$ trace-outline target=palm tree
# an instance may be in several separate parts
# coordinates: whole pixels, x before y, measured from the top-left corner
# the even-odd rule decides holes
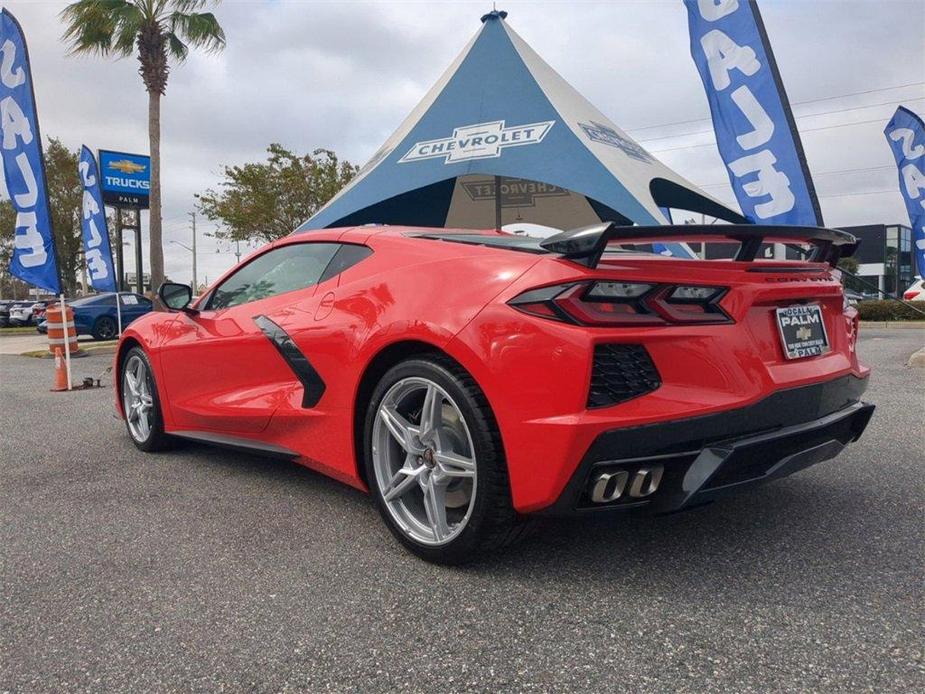
[[[63,37],[72,54],[98,54],[104,56],[129,57],[136,53],[140,64],[139,72],[149,96],[148,128],[151,163],[150,216],[150,264],[151,284],[154,289],[164,280],[160,174],[160,100],[166,89],[170,57],[179,63],[184,61],[192,47],[210,51],[221,50],[225,44],[224,32],[212,12],[199,12],[207,5],[216,4],[221,0],[77,0],[66,7],[60,14],[66,28]]]

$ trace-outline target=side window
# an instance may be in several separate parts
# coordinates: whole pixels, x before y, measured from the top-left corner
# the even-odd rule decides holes
[[[325,270],[323,275],[319,281],[322,282],[335,277],[372,254],[373,250],[363,245],[343,244],[337,252]]]
[[[241,268],[227,279],[213,292],[207,308],[213,310],[231,307],[311,286],[317,283],[340,246],[335,243],[307,242],[286,245],[272,250],[259,256]]]

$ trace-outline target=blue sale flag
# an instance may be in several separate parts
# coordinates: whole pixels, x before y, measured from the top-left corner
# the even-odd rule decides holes
[[[726,166],[732,187],[744,215],[755,223],[822,226],[822,215],[789,104],[757,5],[754,0],[683,0],[688,12],[691,53],[706,90],[719,151]]]
[[[110,244],[104,207],[101,196],[99,174],[96,159],[88,147],[82,146],[78,168],[83,191],[82,198],[82,235],[86,262],[91,286],[100,291],[111,292],[117,291]]]
[[[2,143],[0,147],[7,190],[16,212],[13,256],[10,263],[11,274],[31,284],[57,294],[61,291],[47,192],[41,139],[39,130],[28,55],[24,37],[20,26],[11,13],[4,8],[0,17],[0,129],[2,133]]]
[[[912,229],[914,252],[919,276],[925,276],[925,124],[920,117],[905,107],[900,106],[886,126],[884,133],[893,152],[899,171],[899,185],[905,201]]]

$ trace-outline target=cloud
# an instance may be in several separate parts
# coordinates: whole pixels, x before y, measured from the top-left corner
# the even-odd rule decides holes
[[[475,32],[488,3],[296,2],[225,2],[215,11],[227,34],[228,48],[219,55],[193,54],[185,64],[173,67],[162,107],[165,252],[168,275],[188,280],[190,253],[170,241],[190,242],[188,212],[194,208],[194,194],[216,184],[221,166],[263,158],[266,146],[273,141],[300,152],[325,147],[354,162],[364,163],[409,112]],[[876,123],[807,132],[803,141],[813,172],[884,168],[816,176],[826,222],[831,225],[908,221],[899,194],[845,195],[896,188],[896,174],[881,130],[899,102],[924,112],[925,5],[919,1],[763,2],[761,7],[790,99],[798,102],[911,83],[911,87],[795,106],[796,115],[890,102],[865,109],[799,119],[801,130],[868,120]],[[715,146],[685,147],[711,141],[710,134],[664,136],[710,130],[709,120],[655,128],[649,126],[708,117],[707,101],[689,53],[686,14],[681,1],[647,2],[505,2],[511,26],[548,62],[607,115],[638,138],[664,138],[645,142],[663,161],[694,182],[709,185],[727,180]],[[65,2],[35,2],[12,6],[28,37],[43,135],[60,137],[67,145],[147,152],[147,101],[134,59],[67,58],[57,15]],[[211,280],[234,263],[232,250],[200,235],[199,276]],[[728,185],[708,186],[709,192],[732,203]],[[213,227],[201,221],[201,232]]]

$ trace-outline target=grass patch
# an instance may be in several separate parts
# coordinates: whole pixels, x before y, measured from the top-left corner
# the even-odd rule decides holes
[[[87,343],[80,343],[79,350],[86,353],[101,352],[101,353],[114,352],[118,342],[116,339],[111,341],[107,341]],[[20,356],[24,356],[40,358],[50,358],[54,355],[46,349],[29,351],[21,353]]]
[[[39,335],[39,334],[34,326],[23,326],[21,327],[10,327],[0,328],[0,337],[7,336],[29,334]]]

